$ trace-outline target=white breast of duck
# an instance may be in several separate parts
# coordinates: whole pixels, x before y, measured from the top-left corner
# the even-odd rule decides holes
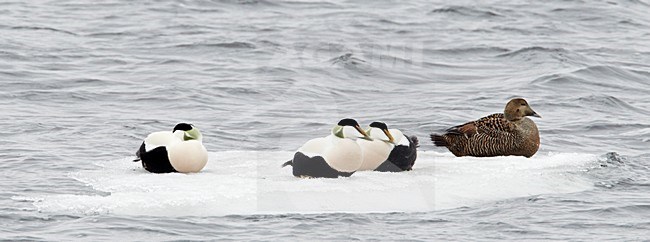
[[[363,156],[363,161],[361,167],[358,169],[361,171],[374,170],[387,160],[393,148],[394,148],[392,132],[389,132],[388,129],[384,129],[377,127],[370,127],[367,132],[372,140],[358,139],[357,142],[360,146],[362,150]]]

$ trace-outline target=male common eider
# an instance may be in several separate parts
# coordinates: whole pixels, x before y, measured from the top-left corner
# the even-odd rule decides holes
[[[306,178],[338,178],[339,176],[348,177],[358,170],[363,161],[363,155],[361,149],[353,138],[362,138],[369,139],[368,135],[360,128],[358,122],[352,119],[342,119],[332,130],[331,135],[321,138],[312,139],[305,143],[294,155],[293,159],[283,164],[283,167],[289,165],[293,166],[293,175],[297,177]]]
[[[207,151],[202,143],[202,136],[199,129],[190,124],[180,123],[175,126],[171,132],[167,131],[160,131],[149,134],[145,139],[136,154],[137,158],[134,162],[141,161],[144,169],[153,173],[161,173],[178,172],[185,173],[198,172],[203,169],[207,162],[208,158]]]
[[[398,129],[389,129],[385,123],[379,122],[372,122],[367,133],[374,141],[361,140],[357,140],[364,152],[364,163],[360,170],[371,170],[383,172],[398,172],[411,170],[417,157],[418,138],[414,136],[409,137],[405,135]]]
[[[484,118],[448,129],[444,135],[431,134],[431,139],[436,146],[442,146],[447,147],[455,156],[473,156],[480,157],[503,156],[510,156],[508,155],[531,157],[538,151],[540,144],[539,132],[535,123],[526,116],[531,116],[541,118],[529,105],[525,99],[518,98],[510,100],[505,108],[504,113],[493,114]]]
[[[372,140],[360,139],[355,140],[361,148],[363,153],[363,162],[358,171],[373,171],[386,162],[391,152],[395,146],[394,142],[394,138],[388,129],[385,123],[379,122],[373,122],[366,131],[366,132]]]

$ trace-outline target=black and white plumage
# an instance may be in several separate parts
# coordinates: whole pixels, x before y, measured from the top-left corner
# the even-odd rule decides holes
[[[379,122],[372,122],[367,132],[369,136],[373,139],[372,141],[364,140],[357,140],[363,151],[364,157],[364,162],[359,170],[368,170],[386,172],[398,172],[411,170],[417,157],[418,140],[415,136],[409,137],[405,136],[399,129],[389,129],[385,123]]]
[[[358,123],[352,119],[343,119],[332,129],[332,134],[326,137],[312,139],[308,141],[302,146],[298,150],[294,155],[293,159],[283,164],[283,167],[291,164],[294,176],[304,178],[329,178],[348,177],[358,170],[363,160],[361,149],[354,139],[356,137],[369,139],[365,131],[360,128]]]
[[[199,130],[190,124],[182,123],[178,123],[172,131],[161,131],[152,133],[147,136],[136,153],[137,158],[134,162],[141,161],[143,168],[148,171],[154,173],[165,173],[176,172],[187,173],[198,172],[204,168],[207,163],[208,157],[207,151],[202,143],[202,136]]]
[[[411,171],[417,158],[417,149],[419,146],[419,139],[415,136],[407,136],[403,134],[400,130],[396,129],[389,129],[391,133],[395,138],[395,146],[391,152],[386,162],[385,162],[374,171],[388,172],[392,172]]]

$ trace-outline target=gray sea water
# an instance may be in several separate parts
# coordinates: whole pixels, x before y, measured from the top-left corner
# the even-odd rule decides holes
[[[616,240],[634,241],[650,239],[650,3],[644,0],[460,1],[304,1],[220,0],[90,1],[64,0],[60,1],[1,1],[0,9],[0,239],[13,240],[374,240]],[[290,210],[239,213],[235,202],[217,208],[186,198],[160,207],[174,212],[158,215],[156,205],[188,194],[169,190],[160,198],[155,191],[172,185],[177,177],[187,183],[214,173],[215,185],[174,188],[203,194],[235,192],[241,188],[236,176],[249,167],[277,167],[307,139],[326,135],[333,124],[343,117],[353,117],[365,124],[378,119],[420,138],[424,160],[416,162],[414,173],[393,175],[363,174],[329,184],[345,188],[347,181],[362,186],[408,181],[410,174],[455,182],[435,188],[447,205],[414,210],[410,201],[402,201],[403,209],[386,209],[366,200],[374,212],[354,212],[341,205],[308,212]],[[430,133],[502,110],[507,100],[523,96],[543,118],[535,120],[540,128],[542,147],[534,162],[504,163],[500,160],[456,160],[427,140]],[[213,160],[205,176],[158,176],[172,179],[137,190],[141,183],[116,183],[147,174],[141,181],[157,181],[129,161],[143,138],[150,132],[169,129],[179,121],[190,121],[202,129],[205,145],[214,157],[223,157],[233,151],[258,154],[258,163],[224,166]],[[330,182],[295,180],[286,169],[281,171],[271,192],[299,195],[304,184],[311,184],[325,190]],[[482,166],[491,166],[490,182],[460,172],[470,172]],[[149,207],[138,203],[147,196],[156,198]],[[328,199],[338,193],[314,197],[314,201]],[[431,164],[442,167],[435,171],[425,168]],[[259,180],[256,187],[261,190],[265,181]]]

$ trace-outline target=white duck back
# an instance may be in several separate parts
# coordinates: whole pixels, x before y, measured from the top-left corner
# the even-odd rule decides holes
[[[322,138],[317,138],[309,140],[298,149],[298,152],[300,152],[307,156],[311,157],[318,156],[322,156],[324,151],[325,147],[329,146],[329,142],[328,137],[320,137]]]
[[[361,148],[354,140],[346,138],[341,138],[331,135],[326,138],[328,144],[324,148],[323,153],[323,157],[330,167],[338,171],[345,172],[355,172],[360,168],[363,162],[363,154]]]
[[[146,137],[144,141],[145,145],[145,149],[147,152],[155,148],[162,146],[168,146],[175,143],[183,141],[180,138],[169,131],[158,131],[160,132],[155,132],[150,134]]]

